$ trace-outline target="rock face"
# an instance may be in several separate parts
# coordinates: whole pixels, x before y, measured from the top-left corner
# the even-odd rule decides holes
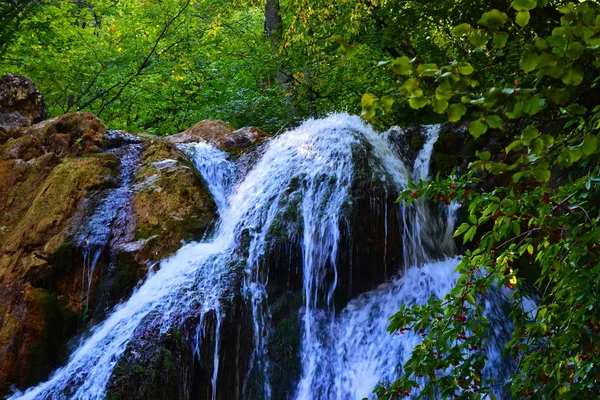
[[[30,125],[41,121],[46,118],[46,111],[44,99],[41,95],[31,79],[21,76],[8,74],[0,79],[0,144],[7,138],[2,134],[6,134],[11,128],[16,128]]]
[[[62,345],[77,327],[77,303],[81,308],[81,290],[63,290],[81,286],[81,269],[76,270],[77,257],[69,257],[65,263],[65,253],[70,253],[68,232],[77,210],[88,194],[116,185],[114,176],[119,166],[118,160],[114,155],[105,153],[89,153],[101,150],[93,139],[101,136],[105,128],[97,118],[82,114],[71,114],[30,127],[22,128],[0,148],[0,268],[0,374],[0,393],[4,393],[8,384],[27,385],[44,377],[62,354]],[[72,154],[85,155],[84,158],[67,157]],[[76,143],[84,143],[80,148]]]
[[[139,258],[154,261],[159,261],[181,246],[182,241],[188,241],[194,238],[199,238],[216,218],[216,206],[205,184],[185,156],[170,143],[162,141],[156,141],[149,144],[141,156],[140,167],[135,177],[133,189],[132,209],[135,222],[135,236],[136,244],[130,243],[123,247],[124,252],[131,250],[131,246],[142,245],[141,250],[130,252],[138,262],[144,261]]]
[[[43,100],[29,79],[10,75],[3,78],[0,87],[0,397],[8,393],[9,385],[25,388],[47,377],[67,356],[66,343],[78,331],[104,316],[117,302],[127,297],[153,264],[177,250],[183,241],[200,239],[216,218],[216,206],[205,183],[174,144],[158,138],[144,138],[118,131],[109,131],[97,117],[88,113],[72,113],[41,122],[45,115]],[[100,221],[108,231],[105,243],[99,246],[94,269],[90,271],[90,260],[84,230],[119,189],[128,196],[125,203],[115,203],[118,210]]]
[[[166,140],[172,143],[188,143],[197,142],[203,140],[208,142],[220,149],[236,155],[252,147],[261,143],[271,136],[256,127],[246,127],[236,130],[227,124],[219,120],[204,120],[199,122],[184,132],[168,137]]]

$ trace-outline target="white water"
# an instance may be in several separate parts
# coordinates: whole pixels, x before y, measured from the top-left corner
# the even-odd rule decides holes
[[[86,304],[83,312],[83,316],[87,315],[91,287],[95,269],[100,257],[114,234],[113,224],[123,210],[129,207],[131,196],[131,188],[132,176],[142,150],[142,145],[135,144],[125,147],[125,152],[121,158],[121,165],[119,173],[120,186],[106,191],[105,197],[87,221],[77,240],[77,246],[82,249],[83,257],[82,286],[82,291]],[[110,152],[116,153],[117,149]]]
[[[422,236],[421,227],[432,221],[421,206],[404,209],[404,245],[405,255],[410,265],[421,263],[422,268],[409,268],[404,275],[350,302],[338,317],[331,304],[337,285],[340,226],[343,221],[343,208],[350,200],[349,190],[352,183],[354,148],[367,145],[371,150],[373,177],[385,184],[390,193],[401,192],[409,179],[425,179],[437,128],[430,128],[425,145],[411,173],[386,140],[358,118],[342,113],[320,120],[309,120],[301,126],[270,141],[260,159],[239,182],[234,182],[235,168],[225,154],[204,143],[184,147],[208,185],[217,204],[221,218],[214,236],[206,241],[186,245],[172,257],[162,262],[159,269],[124,303],[118,306],[104,322],[93,329],[89,337],[73,354],[66,365],[55,372],[49,380],[23,393],[17,393],[10,399],[102,399],[114,367],[138,328],[143,328],[145,318],[156,313],[161,315],[161,332],[182,321],[194,310],[200,313],[194,348],[196,356],[213,359],[212,398],[217,398],[221,323],[225,316],[224,304],[235,270],[230,266],[239,260],[238,249],[242,235],[249,238],[243,274],[243,292],[252,309],[254,340],[250,368],[260,369],[265,376],[260,398],[270,399],[269,364],[266,348],[269,338],[271,316],[267,304],[268,272],[262,262],[269,249],[269,230],[282,208],[294,202],[302,219],[300,238],[302,249],[303,305],[301,352],[302,371],[296,394],[297,399],[346,399],[367,397],[378,382],[392,379],[415,341],[406,337],[390,336],[386,330],[388,319],[404,301],[409,304],[426,300],[432,294],[441,295],[449,289],[455,278],[452,272],[457,259],[433,262],[422,249],[421,241],[434,239]],[[206,317],[209,312],[216,317],[213,354],[200,354],[201,342],[207,335]],[[244,393],[249,379],[247,375],[244,385]],[[386,203],[385,218],[390,214]]]

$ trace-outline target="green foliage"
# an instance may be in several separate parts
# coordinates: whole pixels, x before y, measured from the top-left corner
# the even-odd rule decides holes
[[[468,41],[473,47],[451,64],[438,67],[413,59],[398,75],[399,85],[395,90],[398,96],[409,96],[409,104],[418,108],[430,103],[435,113],[444,110],[449,121],[469,120],[469,131],[474,137],[491,136],[486,147],[462,174],[417,185],[403,193],[399,200],[409,204],[420,196],[447,204],[455,200],[463,204],[469,213],[456,230],[455,237],[462,237],[465,253],[457,269],[460,276],[454,289],[442,299],[433,298],[425,305],[402,309],[391,318],[390,332],[411,329],[423,332],[423,342],[413,352],[397,381],[375,389],[380,398],[395,398],[413,395],[417,398],[496,398],[495,392],[505,398],[550,398],[573,399],[597,397],[600,389],[600,327],[597,292],[600,269],[600,237],[598,192],[600,183],[598,130],[600,126],[600,104],[597,87],[600,64],[600,8],[596,2],[566,3],[554,8],[547,6],[548,1],[514,0],[510,16],[498,10],[484,12],[476,27],[470,24],[458,25],[450,31],[456,39]],[[512,338],[505,348],[505,360],[514,360],[515,370],[505,386],[483,379],[483,370],[489,361],[486,351],[490,321],[483,316],[485,297],[489,291],[507,290],[511,293],[508,308],[514,329]],[[477,57],[479,53],[498,54],[501,47],[517,56],[500,71]],[[545,27],[536,20],[537,11],[542,15],[558,11],[562,16]],[[526,296],[537,298],[537,305],[532,311],[522,306]],[[365,117],[369,117],[374,104],[363,104]],[[440,92],[447,103],[440,107]],[[474,70],[460,68],[468,63]]]
[[[279,129],[283,123],[283,94],[273,81],[276,66],[272,60],[269,44],[264,38],[262,14],[253,9],[226,9],[225,5],[201,0],[147,1],[125,0],[115,5],[113,1],[95,0],[83,3],[57,0],[46,0],[32,12],[18,14],[18,30],[0,57],[0,74],[10,72],[28,75],[36,82],[46,99],[52,116],[80,109],[98,114],[111,127],[162,134],[178,132],[205,118],[222,118],[238,126],[253,123],[269,129]]]

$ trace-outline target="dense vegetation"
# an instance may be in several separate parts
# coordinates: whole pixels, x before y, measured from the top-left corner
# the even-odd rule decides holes
[[[545,0],[483,1],[467,0],[412,1],[408,0],[294,0],[280,1],[131,0],[45,1],[17,0],[0,4],[0,73],[23,73],[35,80],[46,97],[52,116],[79,109],[94,112],[112,127],[163,134],[179,132],[202,118],[221,118],[235,125],[254,124],[274,132],[303,118],[339,110],[358,112],[378,126],[438,121],[464,122],[478,150],[468,168],[428,183],[417,183],[400,197],[408,203],[422,196],[443,203],[463,201],[466,214],[456,233],[465,243],[457,287],[444,299],[432,299],[428,305],[402,310],[391,319],[390,331],[416,330],[423,335],[423,345],[417,348],[396,383],[385,383],[376,391],[383,399],[415,395],[425,399],[437,393],[445,398],[483,398],[493,391],[518,398],[591,398],[600,392],[599,287],[600,259],[598,133],[600,126],[600,90],[597,86],[600,66],[600,4],[595,1],[572,2]],[[497,290],[511,290],[510,317],[514,326],[513,338],[506,347],[505,356],[516,370],[506,386],[485,380],[487,320],[484,315],[484,295]],[[533,310],[521,307],[524,295],[537,302]]]

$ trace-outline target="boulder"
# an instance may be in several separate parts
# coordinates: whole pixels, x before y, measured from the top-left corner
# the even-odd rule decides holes
[[[202,120],[190,128],[183,132],[167,137],[166,140],[171,143],[181,144],[184,143],[191,143],[201,141],[206,141],[219,148],[223,146],[225,138],[235,130],[228,124],[219,120]]]
[[[133,185],[132,211],[135,222],[135,238],[138,246],[127,246],[138,250],[131,252],[137,262],[148,261],[159,261],[178,249],[182,242],[200,238],[216,218],[217,207],[205,183],[183,154],[172,143],[157,141],[148,145],[141,158],[140,166]]]
[[[245,127],[234,131],[224,139],[224,143],[223,148],[228,151],[232,152],[241,151],[250,147],[261,143],[270,137],[267,133],[255,127]]]
[[[46,118],[46,111],[44,99],[31,79],[24,76],[20,76],[12,74],[7,74],[0,79],[0,131],[4,129],[26,126],[42,121]]]
[[[90,191],[100,189],[112,183],[111,176],[118,165],[118,160],[111,154],[100,154],[93,157],[78,159],[59,159],[53,155],[42,157],[31,163],[25,163],[19,160],[9,160],[0,163],[0,182],[4,183],[2,195],[0,225],[4,227],[0,235],[0,284],[25,279],[35,284],[44,280],[51,271],[51,266],[48,262],[59,247],[66,239],[69,222],[86,194]]]
[[[219,120],[203,120],[184,132],[169,136],[166,140],[174,144],[191,143],[201,141],[206,141],[218,148],[236,155],[249,148],[259,144],[270,137],[267,133],[255,127],[246,127],[236,130],[227,124]]]
[[[16,384],[22,387],[26,387],[44,378],[51,372],[53,366],[47,361],[59,358],[63,350],[61,345],[73,331],[77,323],[76,315],[70,313],[62,308],[56,295],[45,289],[35,288],[27,283],[13,282],[7,285],[0,286],[0,393],[4,393],[7,383]]]

